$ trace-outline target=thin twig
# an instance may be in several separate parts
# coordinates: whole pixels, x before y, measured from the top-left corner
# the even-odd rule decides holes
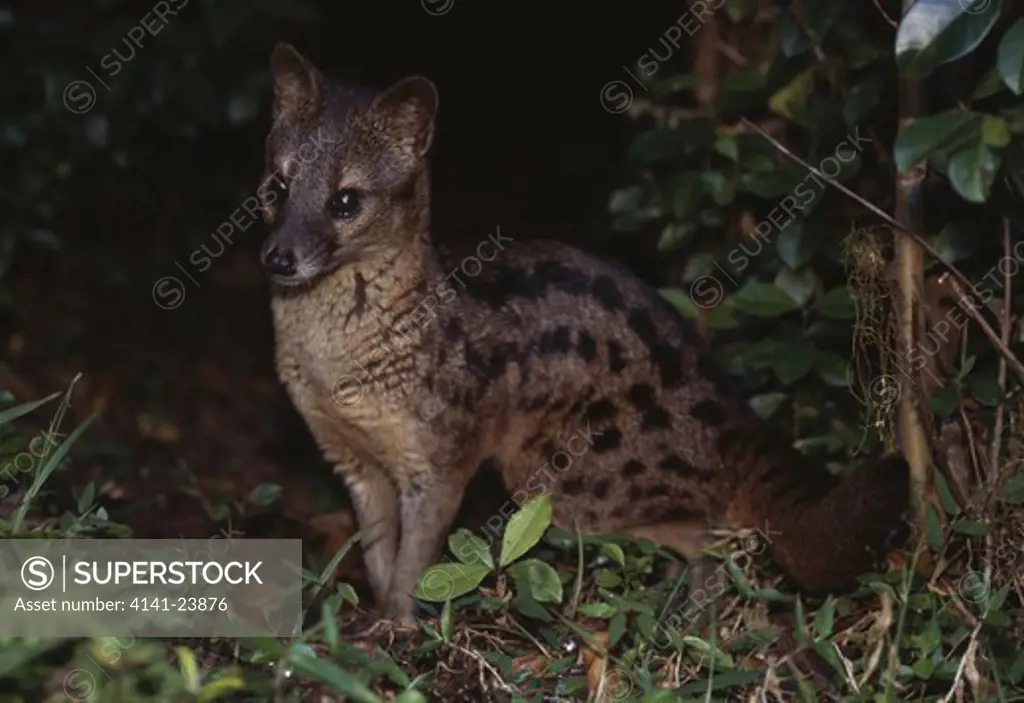
[[[999,466],[1002,436],[1004,423],[1005,399],[997,407],[991,449],[991,459],[989,479],[999,473]],[[1001,315],[1001,338],[1004,344],[1009,344],[1011,329],[1011,317],[1010,313],[1012,304],[1011,279],[1008,266],[1004,274],[1004,303]],[[1004,258],[1008,258],[1010,251],[1010,228],[1009,219],[1004,217],[1003,222],[1003,240]],[[998,369],[998,383],[1005,397],[1007,367],[1005,358],[1001,358]]]
[[[740,121],[763,136],[779,151],[860,204],[895,229],[909,236],[945,266],[952,277],[968,288],[973,290],[973,284],[962,271],[954,265],[943,260],[939,253],[922,235],[907,228],[890,215],[831,177],[827,176],[795,154],[757,125],[744,117]],[[964,306],[965,312],[976,321],[1003,357],[1019,376],[1024,380],[1024,365],[1002,341],[978,311],[973,306]],[[957,282],[950,280],[951,285],[959,292],[961,298],[966,297],[962,289],[957,287]]]
[[[963,677],[964,669],[969,657],[974,657],[977,644],[977,638],[983,623],[979,622],[972,631],[967,649],[961,659],[953,683],[945,697],[942,699],[943,703],[947,703],[952,700],[959,685]]]
[[[962,308],[978,323],[982,330],[999,351],[1005,361],[1009,363],[1023,380],[1024,378],[1024,366],[1009,348],[995,332],[989,324],[975,307],[968,305]],[[966,299],[967,295],[955,280],[949,279],[950,284],[960,297],[960,300]]]
[[[887,23],[894,28],[898,28],[898,22],[891,18],[885,11],[882,7],[880,0],[873,0],[874,4],[879,11],[879,12]]]

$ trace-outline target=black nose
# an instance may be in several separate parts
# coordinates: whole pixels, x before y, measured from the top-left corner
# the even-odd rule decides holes
[[[295,274],[296,270],[296,257],[292,250],[283,250],[273,246],[266,251],[263,257],[263,263],[267,270],[276,275],[283,276],[291,276]]]

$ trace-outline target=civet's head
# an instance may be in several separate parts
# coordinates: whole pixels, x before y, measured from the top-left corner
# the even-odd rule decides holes
[[[424,77],[408,77],[379,93],[332,84],[290,45],[277,44],[270,59],[274,85],[273,124],[266,141],[264,177],[258,192],[269,234],[262,248],[261,261],[276,283],[284,285],[308,284],[323,274],[372,254],[374,250],[403,245],[401,240],[427,213],[426,156],[432,140],[439,96],[433,83]]]

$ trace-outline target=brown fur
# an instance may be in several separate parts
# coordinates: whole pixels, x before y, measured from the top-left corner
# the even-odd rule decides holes
[[[788,442],[773,441],[749,407],[713,379],[703,340],[648,287],[622,268],[550,241],[519,242],[503,235],[485,237],[474,252],[484,261],[459,270],[463,257],[434,248],[429,230],[427,151],[433,132],[437,93],[427,79],[406,79],[378,96],[330,84],[288,45],[274,51],[275,121],[267,142],[267,172],[290,171],[286,194],[263,193],[270,234],[265,248],[289,248],[297,255],[297,274],[275,279],[273,306],[279,375],[318,442],[351,491],[361,525],[372,528],[365,554],[373,592],[388,614],[408,621],[414,613],[411,593],[421,572],[437,558],[468,483],[483,463],[495,464],[517,503],[546,490],[553,494],[555,523],[592,532],[624,531],[660,541],[692,561],[698,560],[709,526],[768,528],[775,559],[802,589],[816,593],[845,588],[857,574],[873,567],[907,503],[906,465],[900,460],[886,460],[842,483],[806,464]],[[333,192],[351,186],[363,192],[362,210],[348,221],[331,220],[324,205]],[[303,143],[318,139],[324,150],[316,159],[290,170],[284,163]]]

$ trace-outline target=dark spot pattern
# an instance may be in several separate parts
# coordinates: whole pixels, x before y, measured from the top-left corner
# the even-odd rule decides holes
[[[620,446],[622,434],[621,431],[614,427],[603,430],[599,433],[595,432],[592,445],[593,450],[597,453],[606,453],[615,450]]]
[[[559,353],[564,354],[570,350],[572,345],[571,340],[571,330],[566,326],[561,326],[553,330],[546,330],[541,336],[538,345],[538,350],[543,354]]]
[[[593,495],[599,499],[604,499],[608,493],[610,485],[608,479],[601,479],[595,483],[593,490]]]
[[[681,351],[674,346],[661,340],[649,311],[638,307],[631,310],[627,321],[630,327],[641,341],[648,349],[652,361],[658,369],[660,375],[662,386],[668,389],[674,388],[682,382],[684,376],[681,358]]]
[[[527,400],[521,404],[522,409],[528,412],[534,412],[549,407],[551,397],[545,394]]]
[[[641,412],[641,431],[646,432],[658,429],[667,429],[670,425],[670,417],[666,410],[657,404],[655,400],[655,389],[648,384],[633,384],[627,393],[627,397],[631,404]]]
[[[509,360],[508,353],[501,353],[508,350],[497,350],[489,356],[485,356],[468,342],[464,342],[464,356],[467,367],[481,382],[483,389],[503,374],[505,367]]]
[[[461,338],[463,335],[462,325],[458,319],[454,317],[450,317],[445,321],[444,329],[445,337],[450,341],[455,341]]]
[[[358,271],[355,275],[355,285],[353,293],[354,303],[345,320],[345,325],[347,325],[350,319],[354,316],[357,320],[361,318],[366,306],[367,298],[367,281]]]
[[[715,427],[721,426],[727,420],[727,413],[721,404],[714,400],[709,399],[705,399],[694,404],[690,412],[692,417],[705,424]]]
[[[658,465],[659,469],[666,471],[670,471],[684,477],[691,477],[696,473],[696,469],[690,464],[673,453],[662,458]]]
[[[538,280],[539,287],[550,288],[572,295],[580,296],[586,293],[590,283],[589,279],[583,272],[556,261],[537,262],[532,275]]]
[[[634,384],[629,389],[627,393],[627,398],[634,407],[641,411],[647,410],[655,405],[654,394],[654,388],[646,384]]]
[[[687,523],[692,522],[701,516],[692,510],[681,506],[673,506],[665,511],[661,516],[660,521],[665,522],[674,522]]]
[[[607,345],[609,364],[609,370],[614,373],[622,372],[626,365],[623,346],[616,340],[608,340]]]
[[[561,485],[562,492],[568,495],[579,495],[583,489],[583,484],[581,479],[577,477],[568,479],[562,482]]]
[[[637,484],[633,484],[629,486],[628,494],[629,500],[634,503],[640,500],[643,496],[643,490],[641,486]]]
[[[658,430],[670,429],[671,420],[667,411],[658,405],[643,412],[641,424],[641,432],[648,432]]]
[[[642,473],[646,470],[646,466],[640,461],[635,459],[631,459],[625,463],[622,469],[622,475],[626,477],[634,477]]]
[[[601,306],[610,311],[615,311],[621,309],[624,304],[623,297],[614,280],[609,275],[598,275],[594,280],[591,286],[591,293]]]
[[[597,355],[597,346],[594,337],[585,331],[580,331],[578,334],[577,349],[581,357],[589,363],[595,360]]]
[[[532,301],[543,299],[550,291],[554,290],[577,296],[587,293],[590,286],[590,280],[586,273],[560,262],[554,261],[538,262],[531,271],[505,263],[488,267],[488,274],[468,281],[467,290],[471,296],[495,309],[501,309],[511,298],[520,298]]]
[[[668,484],[662,483],[656,483],[647,486],[644,490],[645,497],[650,498],[654,498],[663,497],[671,495],[671,488]]]
[[[616,414],[615,405],[605,398],[588,405],[586,410],[582,417],[584,421],[589,422],[597,423],[614,418]]]

